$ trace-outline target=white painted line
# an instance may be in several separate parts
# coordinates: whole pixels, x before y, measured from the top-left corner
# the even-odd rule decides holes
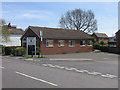
[[[58,85],[44,80],[34,77],[28,75],[23,73],[18,72],[14,72],[20,75],[22,75],[29,78],[39,81],[49,84],[53,86],[58,86]]]
[[[107,74],[105,75],[100,75],[103,77],[110,78],[114,78],[118,76]]]
[[[44,66],[49,66],[46,64],[41,64]]]
[[[61,69],[66,68],[64,66],[62,67],[57,67]]]
[[[88,72],[90,71],[86,70],[82,70],[81,71],[89,73]]]
[[[93,75],[101,75],[103,73],[95,72],[88,72],[88,74]]]
[[[56,65],[48,64],[41,64],[45,66],[55,67],[60,69],[64,69],[70,71],[75,70],[77,72],[82,73],[86,73],[90,75],[99,75],[103,77],[110,78],[116,78],[117,76],[109,74],[103,75],[102,73],[98,72],[89,72],[88,70],[84,70],[84,69],[79,70],[75,68],[70,68],[63,66]],[[119,77],[119,79],[120,79],[120,78]]]
[[[77,69],[74,71],[82,73],[85,71],[81,70],[77,70]]]
[[[56,66],[50,65],[48,66],[53,67],[54,67]]]
[[[73,69],[69,68],[65,67],[67,68],[64,69],[71,71]]]

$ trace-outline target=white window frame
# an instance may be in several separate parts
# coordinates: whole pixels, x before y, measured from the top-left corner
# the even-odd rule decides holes
[[[84,40],[79,40],[81,41],[85,43],[85,44],[79,46],[84,47],[86,46],[86,41]]]
[[[63,40],[58,40],[58,47],[64,47],[65,45],[65,40],[62,41],[64,41],[64,45],[61,45],[61,41]],[[60,42],[60,46],[59,44]]]
[[[55,47],[54,46],[54,39],[53,42],[53,46],[49,46],[49,40],[46,40],[46,47]],[[47,42],[48,42],[48,46],[47,46]]]
[[[90,41],[90,45],[88,45],[88,42],[87,45],[88,46],[92,46],[93,41],[91,40],[87,40]]]
[[[69,41],[69,47],[75,47],[75,40],[70,40]],[[70,45],[70,42],[73,41],[74,43],[74,45]]]

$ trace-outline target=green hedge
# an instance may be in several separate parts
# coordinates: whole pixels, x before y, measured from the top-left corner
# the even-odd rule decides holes
[[[22,56],[26,54],[26,49],[23,47],[18,46],[14,46],[8,47],[2,46],[2,54],[5,55],[19,56]]]
[[[15,47],[14,53],[15,51],[14,55],[17,56],[22,56],[26,54],[26,49],[23,47],[17,47],[16,49]]]
[[[120,49],[116,48],[117,47],[112,47],[107,45],[103,45],[96,43],[94,43],[94,49],[102,50],[100,51],[103,52],[107,52],[111,53],[120,54]]]

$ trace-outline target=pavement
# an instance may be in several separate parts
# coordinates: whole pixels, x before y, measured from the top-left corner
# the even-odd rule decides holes
[[[3,56],[1,69],[2,69],[2,84],[3,88],[48,88],[117,88],[118,86],[118,79],[119,81],[118,72],[118,55],[114,54],[104,53],[77,53],[75,54],[47,55],[48,60],[28,58],[27,59],[19,57],[15,57]],[[50,60],[51,58],[55,60]],[[85,59],[89,59],[90,60],[85,60]],[[65,60],[63,59],[68,58]]]

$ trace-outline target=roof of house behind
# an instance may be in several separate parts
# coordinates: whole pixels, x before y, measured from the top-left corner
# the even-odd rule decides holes
[[[11,25],[13,26],[11,26],[10,22],[7,26],[8,26],[8,32],[11,34],[23,34],[25,32],[20,28],[16,28],[18,27]]]
[[[107,38],[109,37],[104,33],[94,33],[96,36],[100,38],[100,37]]]
[[[8,30],[10,34],[23,34],[25,32],[21,29],[17,28],[15,29],[10,29]]]
[[[28,27],[32,30],[40,37],[40,30],[43,31],[43,38],[59,39],[92,39],[94,38],[84,32],[79,30],[64,29],[60,28],[54,28],[40,27],[30,26]]]

